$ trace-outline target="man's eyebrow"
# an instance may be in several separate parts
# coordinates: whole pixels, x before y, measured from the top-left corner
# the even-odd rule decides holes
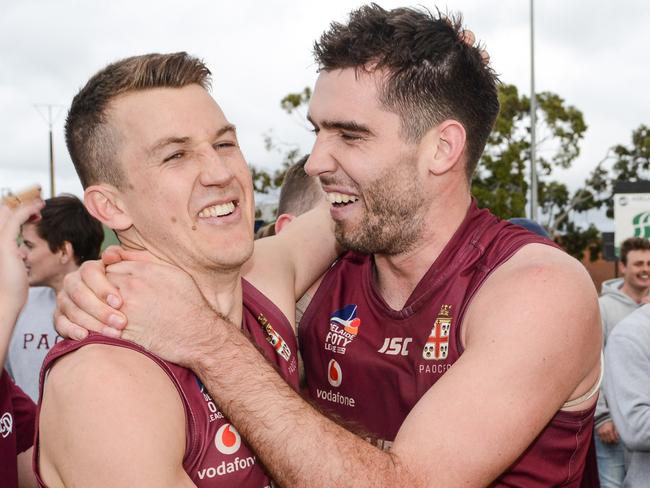
[[[373,135],[373,133],[367,126],[358,123],[354,121],[342,120],[323,120],[320,124],[316,124],[308,113],[307,120],[315,127],[319,127],[319,126],[328,130],[342,130],[359,133],[370,135]]]
[[[216,132],[215,137],[216,138],[220,137],[225,134],[229,132],[232,132],[235,136],[236,134],[236,126],[232,124],[227,124],[221,128]]]
[[[160,140],[151,147],[148,152],[152,155],[159,151],[163,149],[167,146],[173,144],[183,144],[187,143],[190,139],[189,137],[175,137],[167,137]]]
[[[153,155],[157,152],[163,149],[167,146],[173,144],[184,144],[188,143],[192,139],[189,137],[167,137],[162,139],[156,143],[150,148],[149,153]],[[232,124],[227,124],[217,130],[214,136],[215,139],[220,137],[229,132],[236,134],[236,127]]]

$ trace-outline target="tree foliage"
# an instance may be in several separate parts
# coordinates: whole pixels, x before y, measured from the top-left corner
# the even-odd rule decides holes
[[[275,154],[280,158],[280,163],[279,168],[271,172],[253,165],[249,165],[255,191],[259,193],[266,193],[281,186],[288,168],[297,162],[302,156],[299,145],[283,141],[279,138],[271,130],[264,135],[264,141],[266,150]],[[302,125],[307,129],[303,109],[307,106],[311,96],[311,87],[305,87],[302,91],[288,94],[281,100],[280,104],[282,109],[290,115],[294,116],[297,122]]]

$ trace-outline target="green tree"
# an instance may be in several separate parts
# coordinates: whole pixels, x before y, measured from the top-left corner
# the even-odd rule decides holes
[[[281,187],[287,169],[298,161],[303,156],[298,145],[284,141],[279,138],[271,130],[264,135],[265,146],[266,150],[277,155],[280,159],[279,168],[271,172],[253,165],[249,165],[254,185],[255,191],[261,193],[267,193],[272,190]],[[282,109],[295,118],[295,120],[307,130],[310,128],[305,124],[306,116],[304,110],[309,102],[312,93],[310,87],[305,87],[302,91],[288,94],[281,100],[280,104]]]
[[[481,205],[490,208],[494,213],[503,218],[519,217],[525,214],[525,207],[529,190],[530,162],[530,98],[520,94],[514,85],[503,84],[499,88],[499,98],[501,109],[472,183],[472,191]],[[551,179],[555,168],[569,168],[580,152],[579,144],[587,128],[582,113],[574,107],[566,104],[562,98],[550,92],[544,92],[537,95],[537,131],[539,135],[537,145],[537,166],[539,182],[539,200],[543,215],[555,214],[559,211],[564,211],[571,197],[565,185]],[[556,227],[548,226],[553,234],[561,230]]]

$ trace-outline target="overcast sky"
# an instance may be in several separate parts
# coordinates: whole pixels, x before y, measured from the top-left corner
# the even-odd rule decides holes
[[[213,94],[231,121],[237,125],[241,144],[249,163],[272,168],[279,166],[279,156],[264,150],[264,135],[271,130],[278,140],[299,143],[307,153],[313,137],[299,121],[283,112],[279,103],[284,95],[314,84],[316,73],[311,54],[312,43],[332,20],[344,20],[348,11],[362,2],[277,0],[224,2],[220,1],[113,0],[109,2],[62,0],[0,0],[0,131],[3,149],[0,153],[0,188],[17,189],[37,181],[49,192],[47,124],[34,106],[38,104],[57,104],[62,108],[54,126],[54,137],[57,191],[83,194],[63,141],[63,122],[72,97],[92,74],[112,60],[136,54],[185,50],[204,59],[213,73]],[[621,0],[615,3],[584,0],[538,0],[535,5],[536,91],[554,91],[583,112],[589,128],[578,161],[561,178],[575,188],[611,145],[630,142],[631,131],[643,123],[650,124],[650,54],[650,9],[646,0]],[[419,2],[427,7],[462,12],[466,24],[488,48],[494,69],[504,82],[517,85],[522,92],[530,92],[529,0],[459,0],[442,3]],[[378,2],[386,8],[410,5],[402,2]]]

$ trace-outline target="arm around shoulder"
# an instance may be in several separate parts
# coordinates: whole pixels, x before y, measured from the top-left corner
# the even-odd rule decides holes
[[[58,360],[50,370],[44,387],[39,426],[39,470],[43,479],[50,488],[61,486],[107,487],[159,487],[194,486],[184,471],[182,464],[185,446],[185,414],[179,394],[165,372],[149,358],[135,351],[120,347],[101,345],[88,345]]]

